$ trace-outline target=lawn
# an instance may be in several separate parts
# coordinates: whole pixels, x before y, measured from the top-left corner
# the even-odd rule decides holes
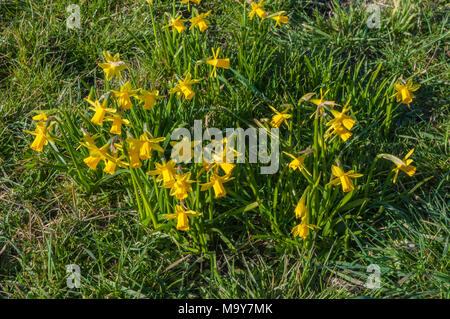
[[[263,19],[258,10],[250,20],[251,0],[203,0],[199,3],[163,0],[80,0],[0,0],[0,297],[9,298],[450,298],[449,249],[449,128],[449,5],[442,1],[397,0],[393,1],[352,1],[267,0],[262,8],[268,15]],[[270,147],[279,140],[279,169],[273,174],[261,174],[262,163],[237,163],[233,168],[185,162],[174,167],[175,183],[154,172],[163,161],[171,159],[171,135],[177,127],[192,131],[196,119],[209,128],[256,128],[266,132],[278,126],[279,138],[270,135]],[[31,148],[38,128],[50,132],[42,151]],[[409,101],[402,90],[397,101],[395,89],[409,81],[419,86]],[[67,265],[78,265],[81,285],[70,286]],[[192,17],[209,11],[207,30],[192,26]],[[140,137],[160,138],[144,157]],[[110,132],[115,114],[127,119],[120,132]],[[94,119],[103,100],[111,109],[102,122]],[[187,21],[182,32],[168,25],[178,15]],[[125,68],[108,77],[102,63]],[[130,106],[122,94],[128,81],[133,89]],[[217,178],[228,178],[222,188],[206,186]],[[73,17],[72,3],[80,9],[79,29]],[[183,86],[189,73],[199,82]],[[192,187],[178,180],[191,174]],[[111,64],[107,52],[121,57]],[[137,156],[133,159],[133,141],[137,141]],[[338,177],[353,170],[354,178]],[[118,163],[108,174],[107,164]],[[161,97],[153,100],[155,89]]]

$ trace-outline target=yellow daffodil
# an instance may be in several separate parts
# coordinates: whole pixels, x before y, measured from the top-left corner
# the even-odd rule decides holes
[[[236,150],[229,146],[227,138],[223,138],[222,141],[212,141],[212,145],[215,149],[220,151],[215,152],[211,152],[210,158],[203,157],[203,166],[198,175],[205,171],[213,170],[217,176],[219,173],[219,169],[222,169],[225,175],[230,175],[236,165],[231,162],[231,158],[226,159],[228,155],[234,158],[241,154],[236,151]],[[205,152],[205,147],[204,152]]]
[[[82,146],[89,148],[89,146],[96,146],[95,141],[93,141],[101,135],[96,134],[91,136],[87,133],[84,133],[84,135],[81,139],[80,145],[77,149]]]
[[[415,96],[411,93],[417,91],[420,87],[420,85],[413,85],[412,79],[410,79],[406,84],[402,84],[398,83],[394,85],[395,90],[398,91],[391,97],[396,97],[396,101],[405,104],[410,104]]]
[[[226,191],[223,185],[223,183],[227,182],[234,179],[235,178],[231,178],[229,175],[221,176],[217,175],[213,173],[210,178],[210,182],[201,185],[201,191],[209,190],[212,186],[213,190],[214,188],[215,198],[220,198],[226,195]]]
[[[163,96],[160,96],[158,90],[150,91],[142,89],[140,89],[140,95],[138,95],[138,99],[142,102],[144,103],[144,110],[150,110],[151,108],[152,107],[156,105],[156,101],[159,99],[163,98]]]
[[[220,68],[229,69],[230,67],[230,59],[228,58],[222,59],[218,59],[220,48],[217,48],[217,49],[215,52],[213,48],[212,50],[213,56],[214,57],[207,60],[206,63],[212,65],[213,67],[213,69],[210,75],[211,78],[213,74],[215,78],[217,76],[216,72],[216,68],[218,67]]]
[[[192,99],[194,97],[195,93],[192,89],[192,85],[197,83],[201,81],[202,80],[196,79],[191,79],[191,74],[188,72],[186,75],[184,80],[179,79],[178,84],[175,88],[170,89],[169,93],[171,94],[176,93],[177,98],[181,98],[182,94],[188,100]]]
[[[142,164],[139,157],[141,145],[142,144],[139,138],[127,138],[128,147],[127,150],[130,162],[129,166],[131,167],[129,168],[138,168],[142,166]]]
[[[91,122],[98,125],[102,125],[105,117],[106,113],[110,113],[111,114],[116,112],[116,110],[112,108],[107,108],[107,105],[108,101],[106,98],[101,104],[98,100],[94,101],[91,100],[91,96],[89,95],[85,100],[90,104],[93,106],[88,108],[92,110],[95,112],[92,118],[91,117]]]
[[[331,110],[331,112],[334,117],[334,119],[326,123],[326,126],[330,126],[330,127],[325,134],[326,138],[330,136],[335,133],[339,135],[341,139],[345,142],[353,134],[350,131],[354,125],[356,121],[349,116],[345,114],[350,108],[345,107],[350,103],[348,101],[346,105],[343,109],[341,113],[335,110]]]
[[[306,217],[307,213],[306,201],[308,190],[309,192],[309,186],[308,186],[303,193],[295,209],[295,215],[297,219],[302,219]]]
[[[107,158],[105,167],[103,171],[106,173],[110,175],[114,175],[117,165],[119,165],[120,167],[124,167],[128,164],[124,162],[121,160],[125,158],[124,154],[119,157],[118,158],[117,153],[115,153],[112,155],[112,159],[108,159]]]
[[[289,164],[289,168],[293,169],[294,171],[297,169],[300,171],[304,170],[307,174],[311,176],[311,175],[308,170],[304,167],[303,163],[307,155],[305,154],[298,157],[295,156],[289,153],[283,151],[283,153],[287,155],[293,159]]]
[[[265,5],[264,0],[262,0],[257,4],[254,2],[251,3],[251,12],[249,13],[249,17],[251,21],[256,13],[261,19],[263,19],[266,17],[267,13],[267,12],[261,8]]]
[[[169,20],[169,24],[164,26],[163,29],[165,28],[172,27],[172,31],[173,33],[175,29],[178,33],[182,33],[186,28],[184,24],[185,20],[181,19],[182,17],[181,15],[176,18],[170,17]]]
[[[125,110],[131,109],[133,105],[131,101],[131,97],[137,97],[137,94],[139,90],[133,90],[130,82],[127,82],[121,86],[120,91],[111,90],[115,98],[117,98],[118,103],[119,107],[121,107]]]
[[[194,154],[194,150],[195,146],[202,143],[201,141],[193,141],[191,142],[189,138],[185,135],[181,141],[171,141],[170,144],[173,148],[171,154],[171,158],[175,160],[174,161],[178,163],[183,162],[187,162],[191,160],[193,158]],[[184,150],[186,149],[190,149],[190,154],[186,153],[185,155]]]
[[[151,171],[147,172],[147,175],[158,175],[156,179],[157,182],[161,181],[162,179],[163,183],[162,187],[170,188],[175,181],[174,177],[176,172],[175,165],[176,163],[171,160],[166,163],[166,162],[161,163],[163,164],[155,163],[156,169],[156,170]]]
[[[352,170],[349,171],[345,173],[340,167],[333,165],[332,166],[332,173],[335,178],[336,179],[331,180],[327,185],[342,185],[342,188],[343,192],[348,192],[354,190],[354,186],[352,181],[351,178],[358,178],[363,176],[363,174],[357,174]]]
[[[282,23],[288,24],[287,23],[289,22],[289,18],[286,15],[286,11],[280,11],[282,12],[277,12],[277,13],[270,16],[270,18],[276,21],[275,28]]]
[[[48,120],[48,116],[51,111],[49,110],[35,110],[37,111],[33,111],[38,114],[32,117],[32,119],[36,121],[46,121]]]
[[[200,14],[188,20],[191,22],[191,26],[189,27],[189,31],[190,30],[196,27],[201,32],[205,31],[208,27],[210,23],[206,18],[211,12],[212,11],[208,11],[208,12]]]
[[[149,6],[153,4],[153,0],[146,0],[149,5]]]
[[[173,182],[169,193],[171,196],[175,196],[179,201],[188,197],[188,192],[192,191],[192,187],[191,185],[194,181],[190,179],[191,174],[192,173],[188,172],[180,176],[179,174],[175,175],[175,181]]]
[[[121,135],[122,129],[122,125],[131,125],[129,120],[122,118],[121,114],[114,114],[110,117],[105,117],[105,121],[111,121],[113,122],[110,130],[110,133],[118,135]]]
[[[287,119],[291,118],[291,116],[290,114],[286,114],[287,110],[280,112],[273,107],[271,106],[269,106],[270,109],[275,112],[275,115],[273,115],[270,125],[276,128],[279,128],[283,122],[285,123],[288,128],[289,128],[289,123],[288,125]]]
[[[164,216],[170,220],[177,218],[177,230],[184,231],[190,230],[189,229],[189,221],[188,217],[190,217],[199,216],[203,214],[201,213],[190,210],[186,210],[180,205],[176,205],[174,214],[164,214]]]
[[[400,170],[407,174],[410,177],[414,175],[416,171],[416,167],[410,165],[413,161],[414,160],[408,158],[413,154],[414,150],[415,149],[411,149],[406,155],[403,159],[403,160],[400,159],[395,156],[388,154],[380,154],[377,156],[391,161],[397,166],[391,171],[395,172],[395,177],[394,175],[393,183],[396,183],[398,175]]]
[[[145,133],[140,136],[140,139],[141,143],[139,157],[141,160],[145,160],[151,158],[151,150],[153,149],[159,152],[163,153],[165,151],[164,150],[161,146],[157,144],[165,140],[165,137],[155,138],[149,138],[148,134],[146,133]]]
[[[101,160],[105,161],[108,159],[107,150],[109,146],[110,145],[106,144],[100,148],[99,148],[94,144],[95,145],[89,144],[83,145],[88,148],[89,152],[89,156],[88,157],[83,159],[84,162],[90,169],[95,170],[98,164]]]
[[[200,4],[201,0],[182,0],[181,3],[182,4],[186,4],[187,2],[188,6],[188,11],[190,11],[190,2],[192,2],[198,5]]]
[[[309,229],[320,229],[320,228],[314,225],[308,224],[307,225],[306,218],[303,218],[300,224],[299,224],[292,229],[291,232],[294,236],[298,236],[304,239],[306,239],[309,232]]]
[[[40,152],[44,151],[43,150],[43,146],[48,144],[48,141],[53,142],[53,138],[49,135],[49,131],[50,131],[53,123],[48,127],[47,128],[46,122],[41,121],[36,123],[36,127],[34,131],[30,131],[24,130],[25,133],[28,133],[36,136],[33,142],[29,147],[35,151]]]
[[[106,78],[109,82],[115,75],[118,79],[121,79],[121,73],[119,73],[127,68],[125,63],[121,61],[120,62],[120,57],[119,53],[116,53],[113,57],[109,51],[103,51],[103,54],[107,62],[105,63],[99,63],[99,65],[103,70],[106,76]]]

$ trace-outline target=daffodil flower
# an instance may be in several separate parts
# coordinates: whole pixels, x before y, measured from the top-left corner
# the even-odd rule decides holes
[[[131,125],[130,121],[126,119],[122,118],[121,114],[114,114],[110,117],[105,117],[105,121],[113,121],[110,131],[111,134],[121,135],[122,129],[122,125],[127,125],[127,126]]]
[[[264,0],[262,0],[257,4],[254,2],[251,3],[251,12],[249,13],[249,17],[251,21],[256,13],[261,19],[263,19],[266,17],[267,13],[267,12],[261,8],[265,5]]]
[[[106,144],[100,148],[99,148],[94,144],[95,145],[89,144],[87,144],[82,146],[87,147],[89,151],[89,155],[88,157],[83,159],[84,162],[90,169],[95,170],[97,166],[101,160],[105,161],[108,159],[107,150],[109,146],[110,145]]]
[[[109,51],[103,51],[103,54],[107,62],[105,63],[99,63],[99,65],[103,70],[106,76],[106,78],[109,82],[115,75],[118,79],[122,79],[121,74],[120,72],[126,69],[127,67],[125,63],[121,61],[120,62],[120,57],[119,53],[116,53],[113,57]]]
[[[286,15],[286,11],[280,11],[275,14],[268,16],[272,19],[276,21],[275,28],[282,23],[288,24],[287,23],[289,22],[289,18]]]
[[[166,162],[161,163],[163,164],[155,163],[156,169],[157,170],[150,171],[145,174],[150,175],[158,175],[156,179],[157,183],[158,182],[162,180],[163,182],[162,186],[166,188],[170,188],[175,181],[174,177],[176,172],[175,165],[176,163],[171,160],[166,163]]]
[[[218,59],[220,48],[217,48],[217,49],[215,52],[213,48],[212,50],[213,56],[214,57],[207,60],[206,63],[212,65],[213,67],[213,69],[210,75],[211,78],[213,74],[215,78],[217,76],[216,72],[216,68],[218,67],[220,68],[229,69],[230,67],[230,59],[228,58],[222,59]]]
[[[98,125],[102,125],[105,117],[106,113],[108,113],[112,114],[116,112],[116,110],[112,108],[107,108],[107,106],[108,100],[106,99],[100,104],[99,100],[93,101],[91,100],[91,96],[89,95],[85,100],[93,107],[89,107],[89,109],[93,110],[95,112],[92,118],[91,117],[91,122]]]
[[[112,159],[108,159],[107,158],[105,167],[103,171],[108,174],[110,175],[114,175],[117,165],[119,165],[120,167],[124,167],[128,164],[124,162],[121,160],[125,158],[124,154],[119,157],[117,156],[117,152],[112,155]]]
[[[310,187],[307,187],[299,200],[294,212],[297,219],[301,219],[305,218],[307,214],[306,199],[309,188]]]
[[[212,186],[213,190],[214,188],[215,198],[220,198],[226,195],[226,191],[223,185],[223,183],[225,183],[229,181],[234,179],[235,178],[231,178],[229,175],[221,176],[217,175],[213,173],[210,178],[210,182],[203,184],[201,184],[201,191],[209,190]]]
[[[175,174],[175,180],[172,184],[169,195],[174,196],[179,200],[181,200],[187,198],[190,191],[192,191],[192,187],[191,185],[194,181],[190,179],[191,174],[189,171],[188,173],[181,175],[177,174],[176,176]]]
[[[331,127],[326,131],[325,136],[326,138],[330,136],[335,133],[339,135],[344,142],[350,138],[352,134],[350,131],[354,125],[356,121],[349,116],[345,114],[350,108],[345,107],[349,104],[349,100],[346,105],[341,112],[335,110],[331,110],[331,112],[334,117],[334,119],[326,123],[326,125]]]
[[[402,160],[395,156],[388,154],[380,154],[377,156],[391,161],[397,166],[391,171],[395,172],[395,177],[394,175],[393,183],[396,183],[398,176],[400,170],[407,174],[410,177],[414,175],[416,171],[416,167],[410,165],[413,161],[414,160],[408,158],[414,153],[414,149],[410,150]]]
[[[48,144],[48,141],[53,142],[54,142],[52,138],[49,134],[49,132],[51,129],[53,123],[48,127],[47,128],[46,122],[37,122],[36,127],[34,131],[30,131],[24,130],[25,133],[28,133],[36,136],[33,142],[29,147],[35,151],[40,152],[44,151],[43,150],[43,146]]]
[[[394,85],[395,90],[398,91],[391,97],[396,97],[396,101],[405,104],[410,104],[415,96],[411,93],[417,91],[420,87],[420,85],[413,85],[412,79],[410,79],[405,85],[398,83]]]
[[[120,91],[111,90],[114,96],[114,97],[118,99],[118,103],[119,107],[121,107],[125,110],[131,109],[133,105],[130,98],[139,96],[137,94],[139,90],[133,90],[130,82],[127,82],[121,86]]]
[[[303,163],[307,155],[305,154],[298,157],[295,156],[289,153],[283,151],[283,153],[287,155],[293,159],[289,164],[289,168],[293,169],[294,171],[297,169],[300,171],[304,170],[307,174],[311,176],[311,175],[308,170],[304,167]]]
[[[342,188],[343,192],[348,192],[354,190],[354,186],[352,181],[351,178],[358,178],[363,176],[363,174],[357,174],[352,170],[345,172],[339,167],[334,165],[332,165],[332,173],[335,178],[336,179],[331,180],[327,185],[342,185]]]
[[[190,30],[196,27],[201,32],[205,31],[208,27],[210,23],[206,18],[211,12],[212,11],[208,11],[208,12],[200,14],[188,20],[191,22],[191,26],[189,27],[189,31]]]
[[[178,33],[182,33],[186,28],[184,24],[185,20],[181,19],[182,17],[181,15],[176,18],[170,17],[169,19],[170,23],[166,25],[162,28],[164,29],[165,28],[172,27],[172,31],[173,33],[175,29]]]
[[[138,95],[138,99],[142,102],[144,103],[144,110],[150,110],[152,107],[156,105],[156,101],[159,99],[163,98],[163,96],[160,96],[158,90],[150,91],[142,89],[140,89],[140,95]]]
[[[126,140],[128,144],[128,146],[127,150],[130,162],[129,166],[131,167],[129,168],[138,168],[142,166],[142,164],[139,157],[141,145],[142,144],[139,138],[127,138]]]
[[[178,163],[183,162],[187,162],[191,160],[193,158],[194,154],[194,150],[195,146],[200,144],[203,142],[199,141],[190,141],[190,139],[186,136],[185,135],[181,141],[171,141],[170,144],[173,148],[171,154],[171,158],[175,160],[174,161]],[[185,154],[184,151],[186,149],[190,149],[190,152]]]
[[[215,152],[213,155],[212,153],[210,158],[203,157],[203,163],[202,168],[198,174],[199,176],[203,172],[213,170],[217,176],[219,173],[219,169],[222,169],[225,175],[230,175],[236,165],[227,161],[227,156],[235,158],[240,155],[237,151],[228,145],[229,144],[227,138],[223,138],[222,141],[213,141],[212,146],[221,151]]]
[[[304,239],[306,239],[308,235],[309,231],[309,229],[320,229],[320,227],[314,225],[308,224],[307,225],[306,218],[303,218],[300,224],[296,225],[291,231],[291,232],[294,236],[298,236]]]
[[[44,122],[48,120],[48,116],[51,111],[49,110],[36,110],[38,111],[34,111],[38,114],[32,117],[32,119],[36,121],[44,121]]]
[[[165,137],[155,138],[149,138],[148,134],[146,133],[145,133],[140,136],[141,145],[140,150],[139,157],[141,160],[145,160],[151,158],[151,150],[153,149],[159,152],[163,153],[165,151],[164,150],[160,145],[156,144],[165,141]]]
[[[82,146],[84,146],[88,148],[91,146],[96,146],[95,141],[93,141],[101,135],[96,134],[92,136],[86,133],[84,133],[84,135],[81,139],[80,145],[77,149]]]
[[[287,121],[291,116],[290,114],[286,114],[287,110],[280,112],[273,107],[271,106],[269,106],[270,109],[275,112],[275,115],[273,115],[270,125],[276,128],[279,128],[283,122],[285,123],[288,128],[289,128],[289,125]]]
[[[182,94],[188,100],[192,99],[194,97],[195,93],[192,89],[192,85],[197,83],[201,81],[202,80],[196,79],[191,79],[191,74],[188,72],[186,75],[184,80],[179,79],[178,84],[175,88],[170,89],[169,92],[171,94],[176,93],[177,98],[181,98]]]
[[[190,217],[199,216],[203,214],[201,213],[190,210],[186,210],[180,205],[176,205],[174,214],[164,214],[164,215],[167,219],[171,220],[176,218],[177,220],[177,230],[184,231],[190,230],[189,229],[189,221],[188,217]]]

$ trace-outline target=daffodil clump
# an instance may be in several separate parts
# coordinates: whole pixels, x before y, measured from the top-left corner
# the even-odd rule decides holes
[[[198,117],[204,120],[207,129],[211,120],[220,120],[211,115],[218,110],[227,110],[233,114],[232,103],[226,107],[218,104],[206,107],[199,102],[210,101],[223,94],[223,84],[248,82],[237,70],[239,66],[231,48],[207,41],[209,29],[214,27],[214,10],[201,11],[206,0],[179,0],[175,16],[168,14],[157,23],[152,11],[153,1],[148,1],[156,43],[155,54],[160,54],[162,63],[167,66],[168,74],[157,78],[149,78],[145,84],[130,75],[130,64],[124,61],[119,53],[102,50],[102,60],[98,65],[104,74],[104,86],[96,85],[87,92],[82,103],[72,110],[39,110],[33,118],[33,130],[23,131],[34,136],[29,147],[35,152],[53,154],[48,157],[57,160],[74,181],[90,194],[103,185],[114,185],[132,196],[141,221],[145,225],[152,224],[154,229],[170,232],[192,245],[191,250],[207,252],[213,231],[227,237],[217,229],[216,220],[246,220],[251,213],[270,224],[270,230],[281,237],[310,244],[318,235],[328,239],[343,235],[348,239],[350,221],[355,222],[361,218],[362,210],[369,200],[368,194],[377,159],[382,158],[391,161],[395,166],[388,175],[389,182],[398,183],[400,171],[410,177],[416,174],[416,167],[411,165],[414,148],[401,159],[391,154],[379,154],[369,168],[342,155],[343,150],[349,148],[363,128],[358,119],[359,115],[349,96],[342,96],[324,85],[312,88],[294,105],[266,99],[254,108],[256,114],[264,114],[265,118],[252,118],[238,123],[256,123],[257,127],[268,132],[271,139],[279,139],[281,159],[278,173],[261,178],[255,175],[254,163],[236,163],[236,157],[243,154],[233,146],[235,141],[224,137],[211,141],[216,150],[199,162],[193,162],[194,152],[199,151],[203,154],[207,147],[200,142],[184,138],[171,142],[170,137],[175,129],[188,126]],[[259,19],[261,24],[271,20],[275,29],[290,23],[287,12],[268,13],[266,1],[261,0],[247,5],[243,21]],[[394,84],[396,102],[410,105],[419,86],[410,82]],[[294,131],[301,119],[308,121],[307,135],[297,144]],[[247,229],[261,229],[262,225],[254,225],[249,222]],[[273,128],[280,133],[278,137],[271,134]],[[227,154],[232,154],[233,162],[227,161]],[[294,96],[295,92],[286,92],[285,97]],[[256,29],[254,22],[248,23]]]

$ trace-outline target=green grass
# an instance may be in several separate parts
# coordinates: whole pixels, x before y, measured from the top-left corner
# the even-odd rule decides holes
[[[381,29],[367,29],[365,3],[361,1],[268,1],[268,10],[289,12],[291,22],[276,31],[255,20],[252,25],[242,21],[244,1],[202,1],[202,11],[213,10],[210,30],[197,41],[185,33],[182,47],[170,33],[157,34],[159,43],[155,43],[149,8],[145,1],[80,1],[83,30],[66,30],[66,7],[74,1],[47,1],[0,1],[0,294],[7,298],[56,298],[60,297],[129,298],[344,298],[363,296],[390,298],[449,298],[449,179],[448,132],[450,127],[448,79],[450,75],[445,44],[449,41],[448,8],[440,1],[403,1],[396,7],[388,0],[382,8]],[[295,204],[306,185],[294,174],[282,179],[279,174],[268,178],[254,174],[256,169],[239,172],[254,177],[258,189],[252,189],[249,182],[230,184],[228,190],[240,196],[215,203],[214,213],[222,213],[259,201],[258,209],[236,211],[216,223],[222,235],[216,232],[205,254],[188,252],[174,232],[155,231],[140,222],[133,192],[122,186],[131,183],[123,174],[112,180],[104,180],[87,192],[76,183],[75,171],[59,166],[55,153],[35,154],[29,147],[31,138],[21,130],[32,129],[32,110],[57,108],[87,116],[85,99],[91,87],[104,92],[104,72],[97,66],[103,49],[119,53],[128,64],[132,82],[147,87],[152,83],[166,95],[174,73],[181,74],[189,67],[205,79],[210,69],[195,64],[219,44],[230,58],[233,70],[219,72],[219,82],[208,81],[197,94],[195,108],[170,97],[158,108],[170,108],[174,112],[152,111],[154,135],[165,136],[174,125],[209,116],[216,127],[232,127],[270,116],[267,105],[296,104],[304,94],[330,88],[329,97],[343,104],[350,97],[357,120],[352,139],[335,151],[343,164],[351,164],[366,175],[375,156],[381,152],[402,156],[413,147],[417,172],[412,179],[402,173],[397,184],[384,183],[393,163],[379,159],[368,193],[359,196],[370,199],[363,206],[360,219],[346,218],[342,238],[315,239],[309,247],[288,239]],[[313,135],[309,116],[314,110],[308,103],[295,108],[295,135],[286,146],[288,151],[305,149]],[[391,86],[399,78],[412,78],[422,85],[410,109],[387,98],[393,94]],[[67,289],[65,266],[78,263],[82,273],[82,288]],[[371,264],[380,265],[382,288],[372,290],[364,287],[368,274],[366,267]],[[158,24],[164,23],[164,12],[172,12],[172,1],[156,1],[153,11]],[[217,85],[221,86],[220,94],[207,94]],[[83,120],[71,114],[74,123],[79,127]],[[152,201],[152,206],[164,211],[164,205]],[[87,177],[98,180],[98,172]]]

